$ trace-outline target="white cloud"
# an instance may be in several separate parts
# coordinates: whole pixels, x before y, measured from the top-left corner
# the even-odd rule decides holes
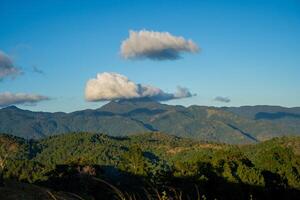
[[[0,80],[6,77],[14,77],[20,74],[21,74],[21,70],[14,66],[14,65],[12,61],[4,52],[0,51]]]
[[[231,99],[227,97],[218,96],[216,97],[215,97],[214,101],[217,101],[225,103],[229,103],[231,100]]]
[[[177,92],[173,93],[167,93],[160,89],[159,88],[148,85],[137,84],[130,80],[125,76],[120,74],[104,72],[105,73],[99,73],[96,78],[91,79],[87,82],[85,90],[85,97],[87,101],[101,101],[123,99],[128,99],[148,97],[158,101],[165,101],[169,100],[174,99],[184,98],[193,96],[187,88],[178,87]]]
[[[45,100],[49,100],[49,97],[44,96],[40,95],[31,94],[21,93],[17,93],[3,92],[5,93],[0,93],[0,107],[4,107],[12,105],[22,104],[29,105],[33,105],[38,102]]]
[[[195,53],[199,51],[199,47],[191,40],[187,40],[184,38],[171,35],[169,32],[158,32],[143,30],[139,31],[129,31],[129,38],[123,41],[121,45],[121,54],[123,58],[128,59],[144,59],[146,58],[156,60],[172,60],[181,58],[181,54],[185,52],[191,53]]]

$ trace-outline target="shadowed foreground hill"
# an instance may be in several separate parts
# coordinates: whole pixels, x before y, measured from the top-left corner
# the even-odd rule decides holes
[[[0,159],[4,164],[1,170],[4,180],[0,180],[0,189],[1,199],[18,199],[14,193],[19,194],[24,192],[24,199],[31,199],[35,195],[44,195],[46,199],[53,195],[52,199],[204,199],[297,199],[300,194],[300,137],[290,137],[276,138],[258,144],[244,145],[232,145],[197,141],[164,134],[157,132],[153,132],[125,137],[114,137],[102,134],[76,133],[49,137],[41,140],[28,140],[8,135],[0,135]]]
[[[299,108],[288,108],[269,106],[248,106],[236,108],[222,108],[199,106],[194,106],[186,107],[161,104],[148,98],[138,99],[113,101],[96,110],[85,110],[68,113],[57,112],[59,113],[34,112],[23,110],[13,106],[1,109],[0,112],[0,131],[28,139],[33,138],[43,138],[51,135],[72,132],[80,132],[84,131],[105,133],[112,136],[124,136],[144,132],[155,131],[159,131],[182,137],[199,139],[203,140],[236,144],[249,143],[254,143],[278,136],[291,135],[299,135],[300,125],[300,113]]]

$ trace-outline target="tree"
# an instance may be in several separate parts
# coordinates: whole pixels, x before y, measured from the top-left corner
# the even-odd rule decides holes
[[[17,144],[12,140],[7,139],[5,138],[1,138],[0,143],[0,186],[3,186],[3,172],[6,166],[7,161],[9,157],[16,153],[17,149]]]
[[[135,145],[133,146],[131,146],[123,155],[121,159],[121,164],[120,168],[125,171],[132,173],[136,175],[146,175],[148,170],[148,163],[147,159],[143,156],[143,152],[139,146]]]

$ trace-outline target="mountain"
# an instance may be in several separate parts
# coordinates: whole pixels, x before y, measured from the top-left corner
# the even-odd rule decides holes
[[[194,105],[187,107],[162,104],[148,98],[137,99],[112,101],[98,109],[93,110],[89,109],[68,113],[58,112],[54,113],[44,112],[34,112],[20,109],[14,106],[0,109],[0,132],[14,135],[25,138],[43,138],[47,136],[71,132],[80,132],[84,131],[100,133],[106,133],[112,136],[123,136],[145,132],[160,131],[173,135],[210,141],[229,143],[254,143],[278,136],[287,135],[300,135],[300,108],[288,108],[272,106],[258,106],[226,107],[220,108]]]
[[[296,118],[294,119],[300,118],[300,107],[289,108],[278,106],[277,106],[257,105],[259,106],[251,106],[231,107],[225,107],[223,108],[224,110],[232,112],[241,116],[246,117],[252,119],[259,120],[263,119],[268,120],[274,120],[289,119]]]

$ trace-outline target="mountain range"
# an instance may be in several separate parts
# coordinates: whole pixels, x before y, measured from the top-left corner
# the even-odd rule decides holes
[[[83,132],[105,133],[113,136],[124,136],[141,133],[150,132],[162,132],[177,136],[216,142],[220,142],[233,144],[254,143],[272,138],[277,136],[292,135],[300,135],[300,107],[289,108],[277,106],[253,106],[231,107],[213,107],[192,105],[188,107],[162,104],[149,98],[141,98],[137,99],[112,101],[98,109],[93,110],[89,109],[69,113],[59,112],[52,113],[46,112],[34,112],[20,109],[14,106],[12,106],[0,109],[0,132],[10,134],[28,139],[38,139],[53,135],[74,132]]]

